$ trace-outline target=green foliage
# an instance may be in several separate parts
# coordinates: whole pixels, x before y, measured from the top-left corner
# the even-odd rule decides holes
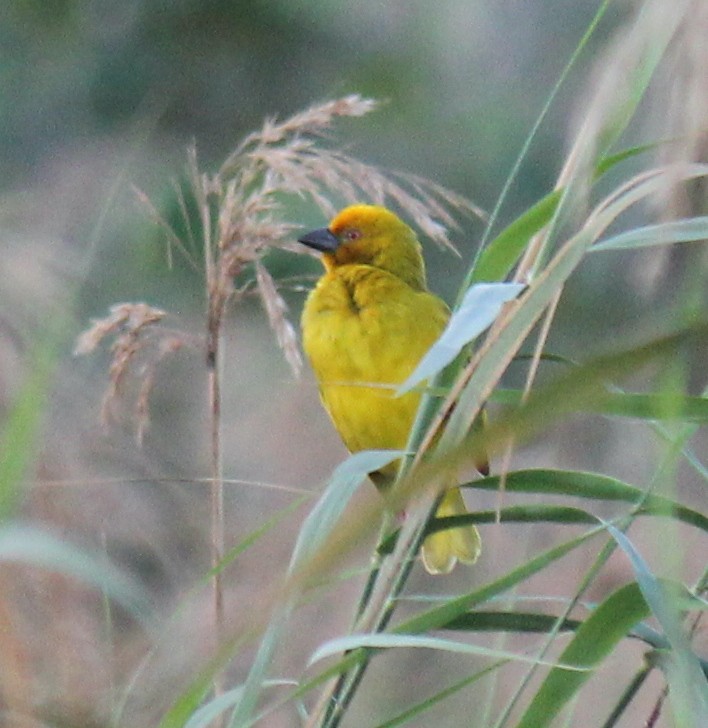
[[[503,280],[510,272],[528,245],[532,237],[541,231],[551,220],[557,208],[561,195],[560,191],[554,191],[536,203],[528,210],[512,222],[484,248],[472,273],[471,282]]]
[[[667,588],[666,584],[658,580],[630,540],[619,529],[609,526],[608,530],[631,561],[638,588],[651,611],[658,621],[666,637],[668,649],[660,663],[666,674],[667,682],[672,693],[674,709],[679,725],[693,726],[697,728],[708,721],[708,691],[707,686],[708,674],[702,669],[696,656],[684,631],[677,595],[681,595],[681,590]]]
[[[625,638],[635,624],[649,615],[649,609],[636,582],[625,586],[607,597],[580,626],[571,642],[560,655],[559,661],[595,668],[611,654],[621,640]],[[541,728],[550,725],[561,708],[568,703],[592,673],[579,671],[574,673],[554,667],[535,694],[531,703],[516,728]]]

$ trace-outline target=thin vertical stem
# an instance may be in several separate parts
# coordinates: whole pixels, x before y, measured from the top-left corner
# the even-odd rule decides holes
[[[220,343],[220,334],[223,306],[218,304],[213,306],[209,320],[207,348],[208,391],[211,425],[210,429],[211,449],[211,484],[210,488],[211,522],[211,565],[213,572],[212,588],[214,627],[213,637],[215,655],[219,649],[223,633],[224,616],[222,574],[218,567],[223,559],[224,549],[224,495],[223,462],[221,442]],[[214,695],[218,696],[223,693],[222,675],[216,674],[214,681]]]
[[[211,451],[210,456],[210,517],[213,627],[213,654],[218,654],[224,632],[224,617],[222,576],[219,568],[224,552],[224,483],[221,438],[221,327],[226,302],[220,283],[219,258],[213,236],[213,220],[209,197],[211,187],[209,179],[198,171],[196,150],[192,149],[189,156],[190,168],[201,221],[204,251],[205,279],[207,294],[206,362]],[[213,696],[217,697],[224,692],[223,675],[218,672],[213,676]],[[215,720],[215,728],[223,728],[223,715]]]
[[[647,664],[635,675],[623,693],[619,701],[613,709],[607,720],[603,723],[602,728],[612,728],[616,726],[622,715],[631,702],[636,696],[641,687],[642,687],[654,666]],[[649,726],[648,721],[644,726]]]
[[[646,728],[654,728],[661,715],[662,709],[665,701],[668,695],[668,686],[664,686],[654,705],[650,714],[645,723]]]

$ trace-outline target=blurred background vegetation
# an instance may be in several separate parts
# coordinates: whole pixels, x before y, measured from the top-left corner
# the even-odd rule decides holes
[[[114,302],[142,300],[171,312],[168,322],[202,336],[203,278],[176,254],[170,266],[164,237],[135,193],[141,189],[174,224],[180,218],[173,184],[184,178],[187,146],[195,142],[202,168],[216,168],[238,141],[270,115],[282,118],[317,101],[357,92],[384,101],[381,110],[363,119],[343,120],[333,137],[367,162],[427,176],[491,210],[533,122],[597,8],[597,0],[512,2],[333,0],[3,0],[0,15],[0,405],[6,414],[37,359],[37,342],[57,333],[61,348],[47,393],[42,430],[36,441],[37,464],[28,469],[21,513],[76,544],[107,553],[146,583],[158,609],[168,611],[208,568],[208,510],[205,487],[192,481],[208,474],[204,369],[199,352],[181,352],[162,365],[152,401],[152,426],[141,449],[135,445],[129,402],[108,430],[98,424],[108,358],[74,359],[71,353],[75,336]],[[226,476],[243,481],[228,490],[229,541],[237,541],[294,498],[287,488],[315,491],[345,453],[320,408],[310,374],[294,381],[275,343],[256,298],[230,312],[224,397]],[[38,573],[22,583],[4,576],[7,598],[32,607],[13,615],[21,656],[10,668],[25,671],[27,695],[6,689],[2,698],[37,703],[61,725],[98,725],[110,701],[113,676],[131,672],[144,645],[131,620],[117,620],[111,648],[100,637],[103,629],[95,594],[71,581]],[[575,359],[631,335],[654,333],[674,314],[681,276],[697,260],[692,249],[668,253],[620,253],[590,261],[568,286],[551,339],[551,350]],[[615,2],[558,97],[514,183],[499,220],[502,225],[552,189],[589,86],[594,59],[629,10]],[[519,463],[592,468],[640,483],[653,471],[652,438],[639,426],[585,420],[568,424],[519,455]],[[184,666],[205,642],[207,598],[175,629],[170,658],[146,678],[129,706],[129,725],[148,725],[171,701],[167,685],[181,683]],[[263,574],[283,572],[300,518],[290,518],[278,536],[241,559],[228,576],[229,606],[234,611],[262,585]],[[451,300],[480,239],[483,223],[466,219],[454,237],[465,264],[426,243],[432,289]],[[299,617],[329,636],[348,623],[350,609],[336,598]],[[310,258],[279,252],[265,260],[276,278],[316,274],[319,266]],[[664,127],[660,103],[650,102],[626,144],[639,143]],[[306,228],[325,224],[316,209],[285,201],[291,219]],[[549,540],[544,527],[515,531],[528,553]],[[377,695],[374,681],[370,704],[362,707],[361,725],[373,724],[378,702],[397,702],[400,696]],[[298,317],[306,285],[285,290],[294,320]],[[687,473],[682,486],[688,501],[699,498],[698,485]],[[481,580],[491,567],[491,558],[474,574],[457,574],[452,580]],[[289,656],[298,665],[312,645],[305,635],[301,653]],[[654,98],[666,93],[659,81]]]

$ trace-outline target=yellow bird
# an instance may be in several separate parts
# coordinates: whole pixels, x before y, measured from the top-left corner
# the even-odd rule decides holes
[[[334,217],[328,228],[311,231],[299,238],[299,242],[321,252],[325,272],[309,295],[302,316],[303,345],[318,382],[322,403],[350,453],[371,449],[405,449],[421,395],[415,391],[396,397],[395,390],[412,372],[422,357],[445,329],[450,313],[446,303],[428,291],[421,247],[412,229],[385,207],[360,204],[347,207]],[[480,536],[474,524],[431,534],[425,541],[422,551],[424,565],[430,573],[448,573],[457,562],[474,563],[480,552]],[[446,490],[437,512],[438,517],[465,514],[466,510],[459,487]],[[395,478],[398,462],[369,475],[377,486],[386,488]]]

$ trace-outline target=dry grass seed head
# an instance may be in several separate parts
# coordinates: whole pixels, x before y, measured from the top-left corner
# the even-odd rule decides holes
[[[245,150],[259,144],[271,146],[283,142],[286,138],[301,135],[321,135],[330,128],[334,120],[339,117],[360,117],[378,108],[378,103],[374,100],[362,97],[356,93],[342,98],[318,104],[296,114],[279,123],[274,119],[267,119],[260,131],[248,134],[227,158],[219,171],[219,176],[228,177],[243,160],[243,154]]]
[[[184,346],[185,338],[174,333],[166,334],[154,328],[166,316],[166,312],[144,303],[121,303],[111,307],[109,315],[102,319],[94,319],[90,327],[79,336],[75,349],[75,355],[91,353],[106,337],[116,336],[110,348],[112,357],[109,369],[109,383],[102,399],[101,420],[105,427],[114,420],[114,408],[122,394],[126,380],[132,371],[141,382],[139,391],[133,410],[133,416],[139,443],[149,423],[148,412],[148,400],[154,385],[157,367],[166,355],[173,353]],[[135,361],[140,355],[145,361],[136,373]]]
[[[294,328],[287,317],[287,305],[278,291],[275,283],[267,269],[262,264],[256,264],[256,278],[260,297],[265,307],[270,325],[276,335],[277,340],[294,375],[298,377],[302,368],[302,359],[297,341],[297,336]]]
[[[396,203],[407,217],[436,243],[452,248],[447,229],[457,227],[449,208],[483,217],[484,213],[470,201],[440,186],[414,175],[390,174],[337,150],[331,150],[316,143],[308,136],[322,136],[331,126],[334,119],[341,116],[360,116],[373,110],[378,105],[372,100],[353,95],[311,107],[280,123],[268,119],[260,131],[250,135],[234,150],[219,172],[222,181],[230,175],[255,177],[255,170],[261,170],[270,180],[268,194],[275,190],[311,199],[329,219],[337,210],[326,194],[333,194],[348,204],[369,200],[378,204]],[[259,194],[266,195],[262,187]]]
[[[92,353],[105,337],[123,332],[137,335],[148,326],[161,320],[166,316],[166,312],[144,303],[122,303],[111,306],[109,315],[100,319],[92,319],[90,327],[79,335],[74,351],[75,356]]]
[[[354,95],[314,106],[281,122],[267,120],[260,131],[250,134],[236,147],[216,175],[208,178],[198,171],[195,150],[191,151],[189,161],[193,187],[205,231],[216,230],[216,241],[205,235],[206,270],[210,300],[210,332],[218,331],[226,304],[234,292],[233,278],[249,264],[255,265],[257,286],[271,325],[293,371],[298,373],[301,365],[294,329],[286,317],[287,308],[273,280],[259,261],[267,249],[276,246],[292,249],[288,241],[294,226],[276,220],[279,204],[276,196],[283,193],[311,199],[330,218],[337,210],[328,197],[333,194],[349,204],[368,199],[381,205],[392,200],[427,235],[437,243],[454,249],[448,238],[448,227],[455,227],[455,221],[447,207],[480,213],[479,209],[460,196],[419,177],[387,174],[340,151],[323,147],[311,137],[321,137],[337,116],[362,116],[377,107],[374,101]],[[208,202],[215,197],[217,202],[216,225],[212,224],[214,209]]]
[[[138,446],[142,446],[145,434],[150,425],[149,406],[149,399],[155,384],[158,367],[166,356],[173,354],[185,345],[184,339],[176,336],[167,336],[160,339],[155,355],[145,364],[142,370],[142,378],[134,409],[134,416],[136,432],[136,439]]]

